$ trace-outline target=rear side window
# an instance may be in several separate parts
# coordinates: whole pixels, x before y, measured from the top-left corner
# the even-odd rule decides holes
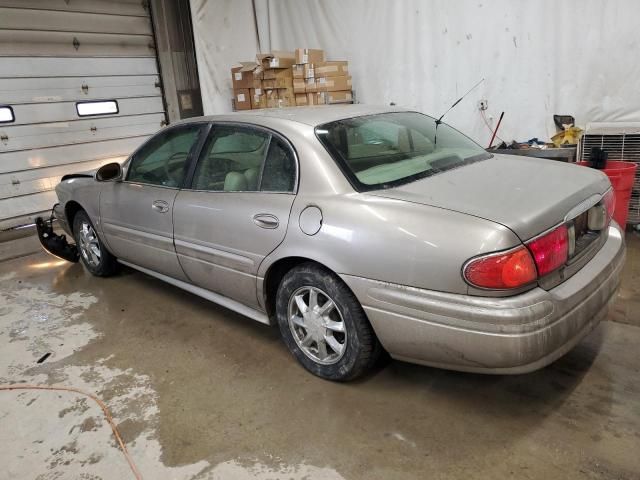
[[[261,169],[265,153],[269,145],[269,134],[264,132],[243,127],[229,126],[214,127],[214,128],[204,148],[196,169],[193,183],[194,189],[213,191],[257,191]]]
[[[278,138],[273,137],[270,146],[265,162],[262,175],[261,190],[275,192],[293,192],[295,185],[296,172],[295,161],[290,148],[286,145]]]
[[[295,160],[289,147],[280,139],[263,130],[249,127],[232,125],[222,125],[214,127],[206,143],[196,169],[193,182],[193,189],[222,192],[292,192],[295,186],[296,172]]]

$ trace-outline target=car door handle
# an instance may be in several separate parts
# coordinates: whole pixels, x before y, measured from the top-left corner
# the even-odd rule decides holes
[[[257,214],[252,218],[255,224],[262,228],[271,229],[276,229],[279,225],[279,221],[277,217],[271,214]]]
[[[169,206],[168,203],[162,200],[157,200],[152,202],[152,209],[160,213],[165,213],[169,210]]]

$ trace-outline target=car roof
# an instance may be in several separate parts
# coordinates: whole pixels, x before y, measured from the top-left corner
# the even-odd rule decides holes
[[[341,104],[339,105],[324,105],[304,107],[270,108],[235,112],[218,115],[212,115],[185,119],[175,123],[186,123],[206,121],[231,121],[263,123],[265,119],[273,118],[306,124],[313,127],[326,123],[347,118],[391,112],[410,111],[406,109],[390,106],[378,106],[359,104]]]

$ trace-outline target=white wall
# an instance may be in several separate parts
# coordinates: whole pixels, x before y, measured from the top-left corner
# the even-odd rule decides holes
[[[349,59],[355,89],[359,102],[382,104],[394,102],[438,116],[480,78],[486,81],[447,116],[446,121],[483,144],[488,143],[490,133],[476,107],[482,97],[489,100],[488,115],[496,121],[501,111],[506,111],[499,135],[506,140],[536,137],[547,139],[556,132],[551,118],[554,113],[574,115],[579,126],[591,121],[640,120],[640,27],[640,1],[634,0],[448,0],[256,0],[262,50],[322,47],[331,59]],[[231,85],[228,69],[234,61],[251,58],[257,42],[251,33],[256,28],[250,0],[221,1],[192,0],[201,84],[212,83],[216,88],[203,88],[205,113],[230,110]],[[247,42],[230,47],[242,37]],[[228,29],[225,18],[233,25]]]
[[[239,61],[254,61],[258,49],[257,36],[251,0],[190,0],[197,60],[204,113],[211,114],[231,111],[232,90],[230,68]]]

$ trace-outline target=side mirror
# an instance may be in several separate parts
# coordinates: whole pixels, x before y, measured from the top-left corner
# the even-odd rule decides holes
[[[121,163],[113,162],[102,166],[97,171],[95,175],[95,179],[100,182],[114,181],[118,181],[122,179],[123,170],[120,164]]]

